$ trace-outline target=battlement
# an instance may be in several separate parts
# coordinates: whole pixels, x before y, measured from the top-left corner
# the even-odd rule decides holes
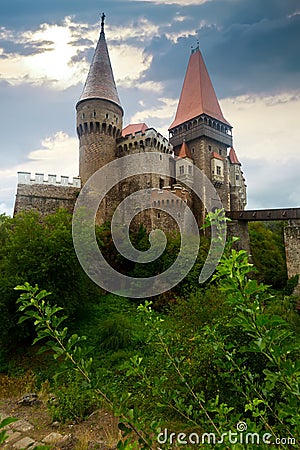
[[[185,206],[182,203],[189,204],[191,199],[190,192],[185,188],[178,184],[171,186],[166,186],[161,189],[156,188],[152,188],[151,196],[152,202],[152,206],[154,207],[158,206],[167,205],[173,206],[177,208],[181,206]],[[175,194],[179,199],[173,199]]]
[[[147,128],[144,132],[140,131],[133,133],[128,134],[124,137],[121,138],[118,142],[118,152],[119,156],[123,156],[126,154],[136,151],[156,151],[165,153],[169,154],[173,154],[173,147],[166,138],[153,128]]]
[[[59,182],[57,179],[57,175],[53,175],[49,174],[47,179],[45,179],[45,175],[42,173],[35,173],[35,177],[32,177],[30,172],[18,172],[18,184],[33,185],[39,184],[44,185],[51,185],[60,186],[81,188],[81,179],[78,177],[73,177],[72,182],[69,182],[69,176],[61,176]]]

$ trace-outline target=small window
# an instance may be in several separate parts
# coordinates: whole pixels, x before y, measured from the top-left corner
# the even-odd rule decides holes
[[[222,149],[219,148],[219,153],[222,157]]]
[[[109,117],[109,114],[107,112],[106,114],[106,119],[110,118]]]
[[[217,175],[221,175],[221,168],[222,167],[218,166],[216,168]]]
[[[240,175],[236,174],[236,180],[239,180],[239,176]]]
[[[208,145],[208,146],[209,151],[213,150],[212,149],[211,145]]]
[[[179,166],[179,173],[180,175],[184,174],[184,166]]]
[[[160,213],[157,213],[157,218],[160,218]]]
[[[97,116],[95,109],[93,112],[93,117],[96,118],[96,114]]]
[[[84,119],[85,119],[85,115],[86,114],[82,113],[81,118]]]
[[[190,164],[188,167],[188,172],[190,176],[192,173],[192,167]]]
[[[159,181],[159,187],[161,190],[164,186],[164,179],[160,178]]]

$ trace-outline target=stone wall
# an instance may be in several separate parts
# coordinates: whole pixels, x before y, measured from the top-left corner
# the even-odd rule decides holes
[[[18,184],[15,204],[14,215],[22,211],[35,210],[44,215],[55,213],[59,208],[63,208],[72,213],[74,208],[75,203],[80,191],[80,187],[46,184]]]
[[[300,224],[298,220],[298,223],[292,224],[284,228],[284,235],[286,255],[287,268],[288,272],[288,277],[290,278],[296,275],[300,275]],[[300,278],[298,284],[295,290],[295,294],[300,295]]]
[[[248,222],[246,221],[235,221],[237,220],[233,221],[227,222],[227,236],[230,237],[237,237],[240,239],[234,244],[234,248],[237,250],[245,250],[250,256],[250,243],[248,226]]]

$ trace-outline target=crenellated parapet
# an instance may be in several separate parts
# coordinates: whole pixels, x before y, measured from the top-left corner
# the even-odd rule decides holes
[[[18,172],[18,184],[33,185],[41,184],[44,185],[52,185],[66,187],[70,187],[81,188],[81,179],[78,177],[73,177],[71,183],[68,176],[61,176],[59,181],[57,178],[57,175],[53,175],[49,174],[46,180],[44,173],[36,173],[32,178],[32,174],[29,172]]]
[[[191,195],[188,189],[178,184],[171,186],[166,186],[160,189],[153,188],[151,193],[152,205],[153,208],[160,207],[172,207],[176,208],[185,207],[186,204],[191,205]],[[176,197],[175,199],[174,194]]]
[[[81,181],[79,177],[73,177],[73,181],[69,182],[69,177],[62,175],[58,181],[56,175],[48,175],[46,180],[43,173],[37,173],[32,177],[30,172],[18,172],[18,181],[15,205],[14,211],[14,215],[24,211],[35,210],[44,215],[51,214],[57,211],[58,209],[63,208],[72,213],[73,211],[76,200],[80,192],[81,186]]]
[[[167,139],[153,128],[149,128],[144,131],[146,132],[139,131],[127,135],[123,137],[118,140],[117,149],[117,156],[121,157],[131,153],[135,153],[143,151],[155,151],[163,153],[172,154],[173,152],[173,147]]]

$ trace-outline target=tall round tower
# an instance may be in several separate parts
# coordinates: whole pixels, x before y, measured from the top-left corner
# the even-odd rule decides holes
[[[120,102],[115,83],[104,33],[104,22],[105,16],[103,13],[101,19],[101,32],[82,94],[76,105],[77,117],[77,132],[79,140],[79,174],[82,181],[82,185],[100,168],[115,159],[116,155],[116,139],[121,136],[123,111]]]

